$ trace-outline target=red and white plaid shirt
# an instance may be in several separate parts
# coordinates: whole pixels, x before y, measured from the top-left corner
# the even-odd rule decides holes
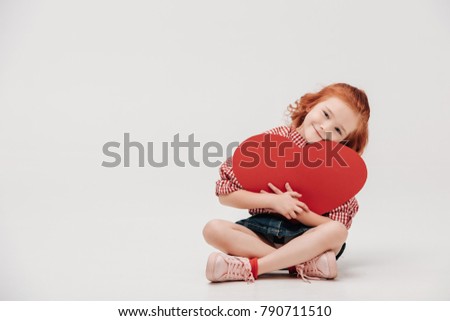
[[[232,169],[232,158],[230,157],[219,167],[220,179],[216,183],[216,196],[221,195],[228,194],[244,188],[242,186],[238,181]],[[329,218],[340,222],[345,225],[348,230],[351,225],[353,217],[355,216],[359,208],[358,202],[354,196],[348,201],[324,215],[329,217]],[[300,147],[304,147],[307,143],[305,139],[298,132],[298,131],[287,126],[281,126],[269,130],[264,133],[280,135],[290,139]],[[267,209],[261,208],[251,209],[248,211],[252,215],[267,212]]]

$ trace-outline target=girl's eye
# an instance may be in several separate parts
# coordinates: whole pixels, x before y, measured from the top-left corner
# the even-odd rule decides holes
[[[325,111],[323,111],[324,114],[326,118],[329,118],[329,116],[327,112]]]
[[[339,135],[342,135],[342,133],[340,129],[339,128],[335,128]]]

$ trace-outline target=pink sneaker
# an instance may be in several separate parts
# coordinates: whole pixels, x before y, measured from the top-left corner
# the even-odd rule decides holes
[[[247,258],[232,256],[217,252],[216,252],[209,255],[206,270],[206,277],[209,281],[214,282],[232,281],[239,280],[243,280],[249,283],[254,282],[254,278],[251,271],[251,267],[249,259]]]
[[[297,276],[302,278],[304,281],[308,281],[308,279],[332,279],[336,278],[337,274],[337,267],[335,253],[332,251],[328,251],[304,263],[295,266],[297,272]]]

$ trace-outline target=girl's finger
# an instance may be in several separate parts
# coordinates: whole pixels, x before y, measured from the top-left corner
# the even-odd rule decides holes
[[[285,214],[287,215],[283,215],[286,219],[291,220],[292,219],[290,215],[291,214]]]
[[[289,192],[289,195],[294,198],[299,198],[303,195],[298,193],[299,192],[294,192],[293,191]]]
[[[266,194],[270,194],[266,191],[264,190],[261,190],[260,193]]]
[[[277,194],[282,194],[282,191],[280,190],[271,183],[268,183],[269,187]]]
[[[289,183],[286,183],[285,186],[287,191],[292,192],[293,192],[293,191]]]
[[[308,206],[304,203],[299,201],[296,203],[297,206],[301,208],[305,211],[309,211],[309,210]]]
[[[292,188],[289,183],[286,183],[285,186],[287,191],[290,192],[297,194],[296,198],[297,197],[301,197],[301,194],[300,194],[292,189]]]

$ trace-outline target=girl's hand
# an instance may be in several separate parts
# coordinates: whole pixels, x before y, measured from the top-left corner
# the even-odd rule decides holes
[[[288,182],[285,186],[287,191],[284,193],[275,186],[269,182],[269,186],[275,194],[273,196],[273,200],[271,208],[273,212],[278,213],[282,215],[288,219],[296,219],[298,215],[310,211],[306,204],[298,200],[302,195],[292,190]],[[268,194],[268,192],[261,190],[261,193]]]

